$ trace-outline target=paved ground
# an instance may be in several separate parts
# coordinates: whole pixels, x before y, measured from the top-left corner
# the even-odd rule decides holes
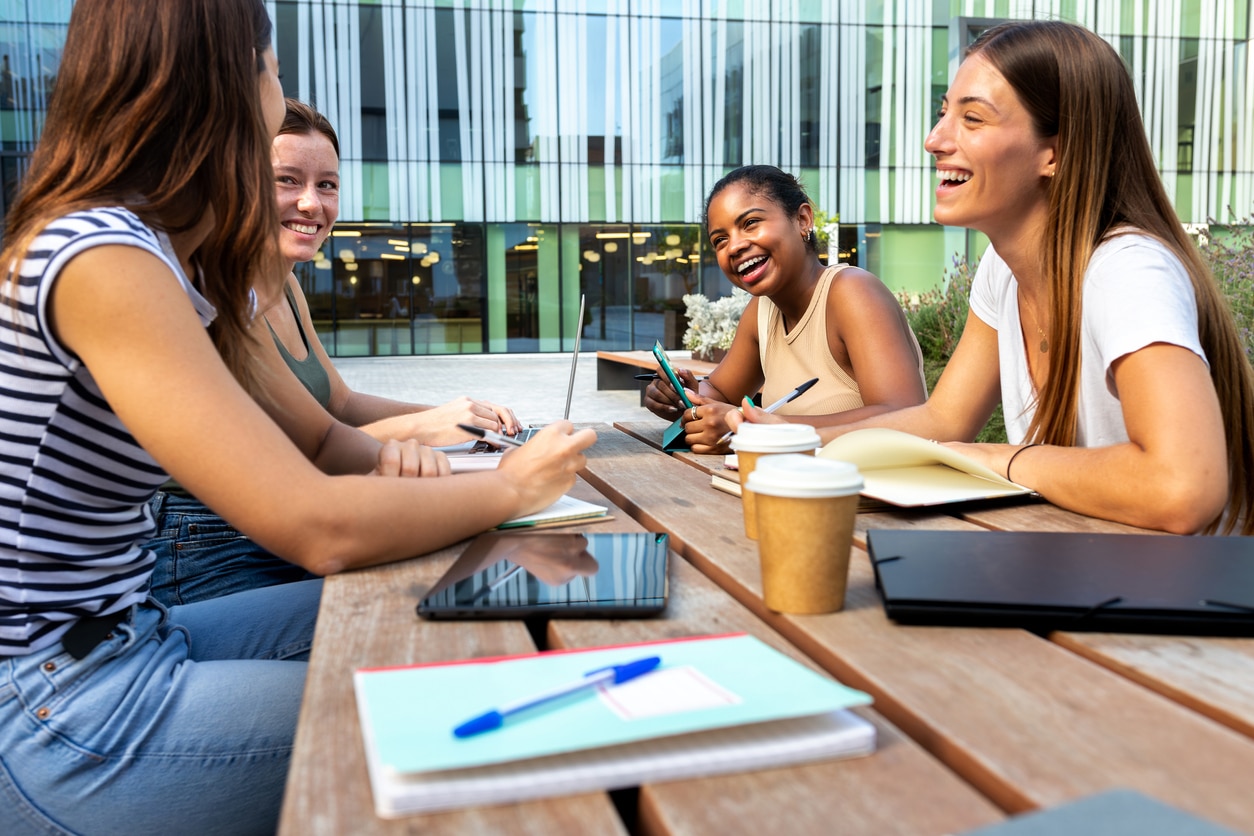
[[[565,407],[570,365],[569,354],[511,354],[507,355],[465,355],[402,357],[334,358],[334,364],[348,385],[355,390],[410,402],[440,404],[462,394],[484,399],[510,407],[523,423],[543,423],[561,418]],[[597,391],[596,386],[596,358],[593,352],[580,352],[570,418],[577,422],[637,420],[652,416],[639,405],[639,394],[634,391]]]

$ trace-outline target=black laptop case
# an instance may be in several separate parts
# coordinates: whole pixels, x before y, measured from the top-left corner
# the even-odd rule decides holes
[[[1254,635],[1254,537],[1175,536],[1031,532],[870,530],[866,539],[888,617],[902,623],[1021,627],[1027,629],[1227,635]]]

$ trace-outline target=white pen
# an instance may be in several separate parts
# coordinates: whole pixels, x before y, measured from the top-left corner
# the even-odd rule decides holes
[[[793,400],[802,394],[818,382],[819,378],[814,378],[800,385],[788,394],[764,408],[763,412],[772,413],[787,403]],[[734,431],[728,431],[717,442],[719,445],[727,443],[734,435]]]
[[[471,425],[460,423],[456,427],[470,434],[478,437],[491,444],[501,447],[513,446],[514,447],[519,447],[523,446],[523,442],[509,436]]]

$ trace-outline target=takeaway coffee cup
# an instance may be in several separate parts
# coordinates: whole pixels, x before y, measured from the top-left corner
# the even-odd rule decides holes
[[[781,613],[812,614],[836,612],[844,606],[853,529],[863,480],[854,464],[804,455],[778,455],[760,461],[747,482],[756,496],[757,527],[764,600],[767,608]]]
[[[821,438],[812,426],[800,424],[759,424],[743,423],[732,438],[731,446],[737,456],[737,465],[741,485],[746,537],[757,539],[757,529],[754,494],[747,484],[748,476],[753,472],[761,458],[772,455],[806,453],[813,455],[815,450],[821,446]]]

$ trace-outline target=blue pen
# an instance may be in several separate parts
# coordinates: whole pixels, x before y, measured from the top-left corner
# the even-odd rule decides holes
[[[453,731],[455,737],[464,738],[502,727],[506,717],[581,690],[592,688],[605,684],[619,684],[648,673],[658,667],[661,661],[657,655],[622,664],[596,669],[585,674],[581,679],[497,708],[475,717],[456,727]]]

